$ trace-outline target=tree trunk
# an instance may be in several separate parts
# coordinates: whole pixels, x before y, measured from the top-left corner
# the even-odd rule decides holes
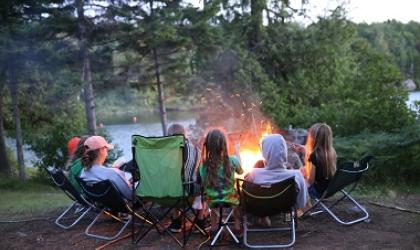
[[[13,117],[15,123],[16,137],[16,144],[17,158],[19,169],[19,179],[21,180],[25,180],[26,176],[24,162],[23,150],[22,133],[20,119],[18,103],[17,96],[17,82],[16,73],[13,68],[9,68],[9,85],[11,96],[12,101]]]
[[[84,13],[84,0],[77,0],[76,2],[78,18],[79,37],[80,45],[81,59],[83,63],[82,81],[84,88],[84,95],[86,118],[87,118],[88,134],[91,135],[96,135],[96,120],[93,87],[92,83],[91,70],[89,51],[89,46],[87,34],[87,30]]]
[[[0,174],[1,174],[7,177],[11,177],[12,173],[11,168],[7,155],[6,147],[4,137],[3,115],[3,106],[2,99],[3,95],[2,91],[4,87],[0,86]]]
[[[162,127],[163,135],[166,136],[167,134],[167,115],[166,108],[164,100],[164,93],[163,84],[161,81],[161,77],[160,66],[158,58],[157,48],[153,46],[153,49],[152,49],[155,66],[156,83],[158,88],[158,97],[160,116]],[[151,13],[152,20],[154,17],[154,5],[153,7],[154,2],[150,0],[149,4]],[[152,34],[154,40],[156,39],[155,36],[154,31]]]
[[[83,68],[84,74],[84,79],[82,79],[84,82],[84,90],[85,108],[87,120],[88,128],[88,134],[91,135],[95,135],[96,133],[96,122],[95,107],[93,89],[92,81],[91,77],[90,60],[87,49],[86,49],[84,57],[84,70]]]
[[[266,0],[251,0],[251,21],[249,37],[249,47],[250,51],[254,51],[258,46],[261,40],[262,40],[263,32],[263,12],[266,7]]]
[[[156,81],[158,89],[158,99],[159,105],[160,115],[162,126],[163,135],[166,136],[167,134],[167,116],[166,107],[164,101],[164,94],[163,85],[160,79],[160,67],[158,59],[157,50],[154,46],[153,51],[153,55],[155,63],[155,67]]]

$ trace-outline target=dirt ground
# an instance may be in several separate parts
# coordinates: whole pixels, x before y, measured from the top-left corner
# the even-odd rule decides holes
[[[402,207],[407,208],[412,211],[420,211],[420,195],[397,196],[394,201],[385,204],[395,208],[390,208],[379,206],[365,199],[359,200],[368,209],[370,216],[370,220],[350,226],[344,226],[337,223],[326,215],[317,215],[299,221],[296,233],[296,242],[293,249],[420,249],[420,214],[415,212],[407,212],[396,209]],[[52,220],[46,220],[18,223],[0,223],[0,249],[93,249],[102,246],[108,242],[86,237],[83,232],[92,217],[84,220],[73,228],[68,230],[64,230],[56,226]],[[133,244],[130,236],[106,247],[121,249],[174,249],[179,247],[169,236],[161,235],[155,232],[151,232],[137,245]],[[277,240],[287,240],[284,236],[284,231],[256,236],[259,240],[266,243]],[[119,225],[107,219],[99,224],[98,232],[111,232]],[[186,249],[198,249],[201,242],[205,241],[204,237],[194,234],[188,243]],[[28,218],[23,215],[10,215],[0,214],[0,221]],[[57,210],[46,214],[30,215],[33,217],[55,218],[61,211]],[[353,215],[353,209],[339,207],[342,215],[349,218]],[[228,242],[215,249],[225,249],[238,248],[238,246]],[[126,229],[123,235],[130,233],[130,229]],[[201,247],[207,250],[208,244]]]

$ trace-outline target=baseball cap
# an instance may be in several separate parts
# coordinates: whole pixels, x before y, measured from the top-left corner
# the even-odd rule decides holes
[[[109,144],[108,143],[102,136],[91,136],[85,141],[84,145],[87,151],[99,149],[105,147],[109,149],[113,149],[114,147],[113,145]]]

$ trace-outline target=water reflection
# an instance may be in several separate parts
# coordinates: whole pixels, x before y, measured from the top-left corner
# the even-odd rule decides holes
[[[121,116],[113,121],[118,122],[124,121],[126,124],[105,125],[105,128],[111,137],[113,144],[117,144],[123,151],[123,156],[127,159],[132,159],[131,144],[131,136],[135,134],[137,135],[150,136],[162,136],[162,127],[157,113],[155,116],[148,116],[146,121],[145,116],[140,116],[138,123],[132,123],[132,118],[128,116],[123,117],[123,121]],[[194,113],[177,112],[178,114],[171,113],[168,117],[168,125],[174,123],[178,123],[182,125],[188,129],[190,125],[194,125],[195,123]]]

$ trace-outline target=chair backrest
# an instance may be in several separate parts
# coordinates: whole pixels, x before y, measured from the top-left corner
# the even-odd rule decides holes
[[[135,192],[137,196],[144,197],[162,198],[167,197],[181,197],[184,195],[183,182],[183,167],[184,163],[183,158],[183,149],[185,146],[185,138],[181,135],[177,135],[161,137],[146,137],[138,135],[132,135],[133,158],[134,162],[138,166],[140,174],[140,180]]]
[[[351,162],[344,162],[339,165],[335,174],[328,185],[323,197],[327,198],[351,184],[357,183],[363,174],[368,168],[368,163],[374,156],[366,156],[361,159],[357,161]]]
[[[48,173],[51,177],[56,186],[63,190],[66,195],[71,199],[85,206],[90,206],[90,204],[75,188],[70,182],[69,180],[64,173],[62,169],[60,169],[49,167],[50,168],[45,168]]]
[[[99,182],[87,182],[77,176],[77,181],[78,181],[85,195],[91,200],[109,209],[114,212],[118,212],[127,213],[129,212],[126,206],[126,203],[123,197],[112,183],[112,182],[108,180],[104,180]]]
[[[266,185],[261,185],[246,181],[243,181],[241,193],[241,200],[243,208],[246,212],[260,217],[276,215],[282,212],[289,212],[293,210],[296,203],[297,192],[294,177],[292,177],[285,180],[272,184]]]

